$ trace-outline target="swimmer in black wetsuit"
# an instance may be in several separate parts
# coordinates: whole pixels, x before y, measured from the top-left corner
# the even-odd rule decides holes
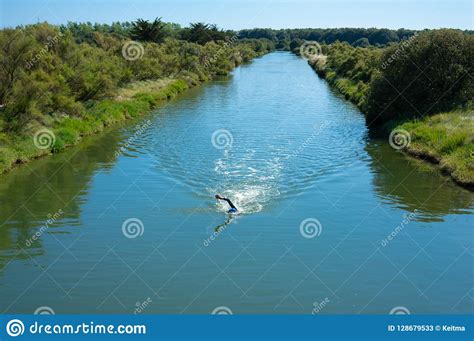
[[[227,198],[225,198],[217,194],[216,193],[215,198],[219,200],[223,200],[227,202],[231,208],[226,212],[228,213],[236,213],[238,210],[232,202]]]

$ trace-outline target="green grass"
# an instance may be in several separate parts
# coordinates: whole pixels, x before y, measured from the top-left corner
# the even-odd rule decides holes
[[[434,115],[423,119],[406,122],[396,127],[409,132],[411,139],[411,143],[406,150],[409,153],[421,157],[427,157],[438,162],[442,169],[451,175],[453,179],[459,183],[470,187],[474,186],[474,110],[467,110],[463,111],[456,111]]]
[[[94,134],[102,131],[107,127],[129,119],[137,117],[149,112],[159,104],[174,97],[188,88],[188,84],[184,80],[178,79],[168,79],[164,80],[132,83],[125,88],[119,89],[116,97],[96,102],[79,117],[64,117],[56,120],[51,127],[45,127],[35,122],[22,135],[0,132],[0,174],[12,169],[16,164],[24,163],[47,154],[55,153],[80,142],[81,137]],[[51,147],[46,149],[40,149],[35,146],[33,139],[35,132],[42,128],[46,128],[54,132],[55,142]]]
[[[348,100],[352,102],[358,106],[362,111],[366,102],[366,98],[369,86],[369,85],[361,81],[354,81],[348,78],[342,77],[338,75],[335,71],[326,69],[326,63],[314,63],[312,66],[320,77],[324,78],[325,80]]]
[[[433,115],[420,120],[400,121],[390,120],[378,128],[374,128],[388,133],[396,128],[403,129],[409,132],[411,137],[411,144],[403,150],[413,156],[438,163],[443,171],[448,174],[458,183],[472,189],[474,188],[474,110],[458,110],[450,112]],[[320,77],[324,78],[327,82],[347,99],[354,103],[364,112],[366,106],[370,83],[361,81],[364,77],[350,76],[355,67],[347,72],[343,72],[338,69],[338,59],[345,60],[338,55],[338,50],[334,48],[328,52],[333,54],[331,59],[318,60],[310,64]]]
[[[411,145],[404,150],[410,155],[437,162],[443,171],[451,176],[456,182],[469,188],[474,188],[474,110],[468,111],[456,111],[429,116],[422,120],[413,120],[398,124],[392,120],[388,122],[381,128],[390,131],[395,128],[407,130],[411,137]],[[333,87],[362,110],[366,101],[366,96],[368,89],[368,85],[361,82],[356,83],[346,78],[341,78],[333,71],[327,71],[322,75],[328,82]]]

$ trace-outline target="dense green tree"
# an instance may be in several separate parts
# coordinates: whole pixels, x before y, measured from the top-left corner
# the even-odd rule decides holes
[[[372,28],[367,29],[363,28],[346,28],[324,29],[308,29],[284,29],[280,30],[266,29],[249,29],[240,31],[239,36],[243,38],[265,38],[274,41],[279,48],[284,49],[292,49],[287,41],[292,41],[296,39],[311,41],[317,41],[321,43],[331,44],[337,41],[353,44],[363,38],[368,39],[361,41],[364,44],[356,46],[366,46],[367,41],[372,45],[385,45],[409,38],[415,34],[415,31],[403,29],[397,30],[380,29]]]
[[[110,25],[106,24],[93,24],[89,22],[83,23],[68,22],[68,24],[59,26],[62,32],[70,32],[78,44],[79,43],[86,42],[92,44],[94,43],[94,34],[98,33],[105,34],[115,37],[124,39],[129,36],[130,32],[131,23],[127,22],[119,23],[121,22],[115,22]]]
[[[219,28],[215,25],[199,22],[197,23],[192,23],[188,29],[183,30],[182,34],[182,38],[188,41],[199,44],[203,45],[211,41],[217,41],[224,40],[232,36],[232,32],[225,32]]]
[[[256,28],[254,29],[246,29],[239,31],[239,37],[241,38],[256,39],[262,38],[270,40],[274,42],[278,40],[276,36],[276,34],[277,30]]]
[[[397,42],[401,39],[398,36],[396,31],[392,30],[385,29],[381,29],[379,30],[375,30],[369,34],[368,38],[369,42],[373,45],[385,45],[392,42]]]
[[[304,40],[302,39],[297,38],[295,39],[294,39],[290,42],[289,47],[290,51],[294,51],[292,52],[299,54],[299,50],[300,46],[304,43]]]
[[[161,20],[161,18],[157,18],[152,22],[141,19],[139,19],[133,22],[130,30],[130,34],[131,38],[136,40],[143,41],[148,41],[152,42],[159,43],[163,42],[166,34],[165,25]]]
[[[240,40],[224,41],[230,34],[219,29],[213,25],[204,25],[205,33],[210,35],[202,45],[168,37],[164,39],[159,38],[161,31],[174,32],[181,30],[179,25],[164,24],[158,19],[151,23],[140,21],[131,24],[122,24],[102,25],[87,23],[72,23],[57,27],[43,23],[14,29],[0,30],[0,138],[3,131],[29,129],[30,123],[49,126],[62,117],[82,117],[93,102],[116,96],[117,89],[131,82],[167,78],[181,78],[194,84],[207,80],[218,74],[226,74],[237,65],[274,48],[272,42],[265,40]],[[138,59],[131,62],[122,56],[122,48],[130,33],[143,34],[142,50]]]
[[[352,42],[352,46],[357,47],[366,47],[370,46],[370,43],[368,39],[364,37],[365,38],[360,38],[353,43]]]
[[[393,120],[405,120],[466,107],[473,105],[474,91],[474,82],[471,76],[474,71],[474,35],[458,30],[445,29],[441,30],[424,31],[382,49],[373,47],[353,47],[346,43],[337,42],[329,45],[323,45],[323,52],[327,57],[312,62],[315,70],[349,99],[356,103],[366,114],[369,125],[383,124]],[[405,30],[398,30],[398,34],[406,34]]]
[[[472,76],[474,69],[474,36],[463,33],[457,30],[444,29],[420,33],[415,37],[400,44],[392,46],[385,51],[379,71],[371,84],[368,99],[367,113],[369,122],[381,123],[397,117],[402,118],[420,117],[465,106],[474,98],[474,82]]]
[[[0,33],[0,104],[5,104],[12,90],[14,83],[18,79],[24,74],[24,70],[27,62],[32,56],[32,48],[36,42],[23,30],[3,29]]]

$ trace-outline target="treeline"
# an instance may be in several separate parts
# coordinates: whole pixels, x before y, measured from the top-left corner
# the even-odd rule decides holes
[[[370,45],[379,46],[383,46],[401,41],[409,38],[414,35],[417,31],[405,29],[392,30],[388,29],[367,28],[345,28],[323,29],[282,29],[278,30],[270,29],[260,29],[250,29],[239,31],[239,37],[255,39],[263,38],[268,39],[274,42],[279,49],[293,50],[297,46],[301,45],[302,41],[316,41],[327,44],[331,44],[337,41],[345,42],[354,46],[366,47]]]
[[[383,49],[370,47],[366,48],[355,48],[346,43],[337,42],[323,47],[324,58],[315,59],[311,63],[318,73],[323,76],[364,111],[370,124],[381,124],[394,119],[403,120],[422,117],[445,111],[472,106],[474,95],[474,36],[458,30],[443,29],[419,33],[406,40]]]
[[[40,24],[0,31],[0,106],[1,130],[22,128],[31,119],[39,118],[46,123],[46,117],[56,114],[79,115],[84,112],[86,101],[101,99],[112,95],[115,89],[133,81],[154,80],[168,77],[185,78],[190,84],[207,80],[218,74],[225,74],[237,65],[272,49],[274,44],[267,40],[244,40],[234,41],[219,39],[215,36],[207,42],[202,36],[209,37],[206,31],[215,32],[214,28],[200,27],[197,33],[192,27],[187,31],[192,40],[200,43],[170,38],[161,33],[166,30],[164,25],[155,26],[157,22],[144,25],[140,20],[130,25],[94,26],[98,30],[91,30],[92,26],[88,24],[69,24],[63,27],[58,27],[47,24]],[[131,38],[141,41],[141,45],[131,46],[131,51],[123,51],[124,45]],[[138,53],[136,60],[130,61],[122,53]]]
[[[192,25],[186,29],[179,28],[179,39],[174,37],[177,26],[164,23],[158,19],[150,23],[141,20],[128,24],[99,25],[70,23],[64,26],[55,26],[44,23],[0,30],[0,173],[15,163],[22,162],[46,153],[59,150],[78,141],[82,135],[91,134],[113,123],[149,110],[160,101],[171,97],[186,88],[211,79],[217,75],[225,75],[236,66],[274,49],[273,42],[263,39],[237,39],[212,25],[200,24]],[[54,132],[54,144],[45,150],[35,148],[32,142],[32,136],[44,127]],[[123,95],[120,90],[134,84],[140,85]]]
[[[277,30],[266,28],[245,29],[237,32],[230,30],[222,30],[211,24],[199,23],[193,23],[187,28],[174,23],[165,23],[159,18],[152,22],[141,20],[132,23],[130,22],[108,24],[72,23],[62,26],[62,29],[70,30],[81,41],[91,41],[95,32],[108,33],[123,37],[141,37],[134,34],[137,29],[143,32],[157,30],[159,38],[173,38],[202,44],[212,40],[224,40],[235,36],[241,39],[267,39],[273,42],[278,49],[292,50],[295,46],[299,46],[304,41],[316,41],[327,44],[331,44],[337,41],[346,42],[356,47],[377,46],[384,46],[405,40],[416,34],[416,30],[402,29],[395,30],[371,28],[350,28],[316,29],[311,28],[301,29],[281,29]],[[471,30],[465,32],[472,34]]]
[[[70,31],[73,35],[78,43],[84,42],[93,43],[98,33],[111,35],[120,38],[128,38],[140,41],[146,41],[158,43],[162,42],[167,38],[182,40],[203,45],[211,41],[221,41],[228,40],[235,36],[236,32],[229,30],[220,29],[216,25],[199,22],[190,24],[189,27],[182,27],[178,24],[165,22],[159,18],[154,19],[156,20],[150,21],[139,19],[133,22],[116,22],[111,24],[85,23],[80,23],[70,22],[66,25],[62,25],[58,28],[63,31]]]

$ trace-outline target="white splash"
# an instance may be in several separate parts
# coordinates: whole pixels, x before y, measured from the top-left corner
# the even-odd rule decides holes
[[[231,200],[238,210],[240,214],[250,214],[259,212],[272,200],[280,194],[277,188],[278,179],[282,166],[280,159],[275,157],[267,160],[256,157],[254,150],[249,149],[242,155],[225,154],[214,162],[214,171],[221,180],[217,188],[208,188],[209,194],[212,196],[219,194]],[[230,206],[224,201],[217,200],[215,206],[217,210],[223,212],[227,212]]]
[[[209,194],[214,195],[217,193],[231,200],[232,202],[238,209],[240,214],[250,214],[260,212],[270,200],[278,195],[278,191],[270,186],[258,185],[241,185],[243,186],[232,188],[228,188],[219,192],[211,189]],[[225,201],[216,201],[216,208],[218,211],[227,212],[230,207]]]

